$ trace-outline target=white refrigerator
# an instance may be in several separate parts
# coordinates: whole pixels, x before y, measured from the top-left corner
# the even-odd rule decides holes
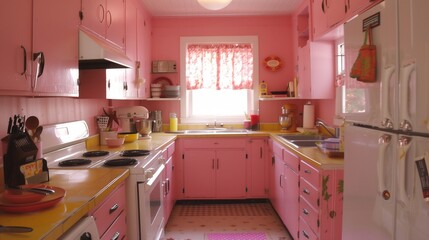
[[[429,162],[429,24],[427,20],[429,15],[429,0],[386,0],[348,22],[344,26],[344,40],[346,60],[346,74],[348,75],[364,38],[363,26],[373,25],[373,41],[377,48],[377,81],[373,83],[363,83],[346,77],[343,95],[345,103],[342,107],[347,124],[345,130],[344,188],[342,239],[347,240],[361,239],[372,240],[403,239],[418,240],[429,239],[429,178],[426,173]]]

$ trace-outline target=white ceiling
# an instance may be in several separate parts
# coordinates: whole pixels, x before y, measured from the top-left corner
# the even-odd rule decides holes
[[[233,16],[256,15],[284,15],[289,14],[295,10],[304,0],[233,0],[226,8],[216,11],[208,10],[200,6],[196,0],[141,0],[148,10],[153,16]]]

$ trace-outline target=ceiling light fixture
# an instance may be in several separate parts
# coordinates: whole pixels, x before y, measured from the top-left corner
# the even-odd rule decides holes
[[[230,4],[232,0],[197,0],[200,5],[205,8],[211,10],[219,10],[224,8]]]

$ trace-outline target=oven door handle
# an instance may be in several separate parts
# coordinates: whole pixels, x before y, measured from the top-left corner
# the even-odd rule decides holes
[[[160,176],[162,173],[165,167],[163,164],[162,164],[153,175],[146,183],[146,185],[150,187],[151,186],[153,185]]]

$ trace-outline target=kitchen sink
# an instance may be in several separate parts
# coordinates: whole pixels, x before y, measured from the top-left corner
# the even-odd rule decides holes
[[[321,135],[281,135],[281,137],[287,141],[290,144],[297,148],[302,147],[316,147],[316,143],[321,141],[327,138]]]

